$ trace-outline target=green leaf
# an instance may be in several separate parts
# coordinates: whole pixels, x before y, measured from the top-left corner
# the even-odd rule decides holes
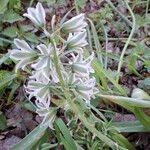
[[[150,77],[148,77],[143,80],[139,81],[138,86],[140,88],[141,88],[150,94]]]
[[[16,74],[14,74],[11,72],[3,70],[1,70],[0,73],[0,90],[7,86],[11,83],[12,80],[16,78]]]
[[[18,35],[18,31],[17,27],[16,27],[12,26],[14,27],[9,27],[5,28],[3,32],[0,33],[8,37],[13,38],[17,36]]]
[[[10,23],[14,23],[14,22],[22,20],[23,18],[18,14],[12,10],[9,11],[8,10],[4,16],[3,20],[2,20],[5,24],[5,22]]]
[[[72,137],[69,132],[69,131],[64,123],[61,119],[57,119],[55,122],[55,127],[58,140],[58,141],[63,143],[66,149],[67,150],[71,150],[69,149],[73,150],[77,150],[76,145]]]
[[[0,130],[3,130],[7,128],[7,122],[5,117],[1,111],[0,112]]]
[[[65,0],[56,0],[56,4],[59,5],[63,5],[65,2]]]
[[[76,0],[76,2],[78,6],[79,7],[83,9],[85,7],[87,0]]]
[[[102,55],[102,49],[101,45],[99,41],[98,35],[95,27],[92,21],[92,19],[91,21],[88,17],[88,21],[90,22],[92,34],[93,34],[94,44],[95,44],[96,52],[98,56],[98,60],[100,60],[101,64],[103,64]]]
[[[7,53],[3,55],[0,59],[0,65],[1,65],[6,61],[9,59],[9,53]]]
[[[57,146],[59,144],[57,143],[53,144],[47,143],[45,143],[41,145],[41,150],[49,150]]]
[[[38,43],[38,39],[34,33],[30,32],[28,34],[27,32],[24,36],[25,39],[31,42]]]
[[[124,122],[125,121],[121,122],[116,122],[112,123],[113,127],[114,125],[116,129],[120,132],[125,132],[129,133],[134,132],[146,132],[150,131],[150,128],[148,129],[143,126],[140,121],[130,121]]]
[[[134,113],[136,116],[144,126],[145,128],[150,129],[150,117],[145,114],[141,109],[137,108],[135,108],[134,111]]]
[[[134,111],[134,107],[145,108],[150,108],[150,101],[141,99],[132,98],[120,96],[103,95],[98,95],[105,100],[108,100],[120,105],[125,108],[131,111]]]
[[[3,14],[6,9],[7,9],[7,5],[9,1],[10,0],[0,0],[0,14]]]
[[[18,9],[19,10],[21,6],[21,0],[10,0],[9,3],[9,9]]]
[[[14,94],[19,87],[21,83],[17,82],[13,83],[11,90],[7,99],[7,105],[11,104],[11,101],[14,95]]]
[[[113,130],[112,137],[114,140],[115,138],[115,141],[121,145],[126,147],[127,149],[131,150],[135,150],[135,149],[131,143],[122,135],[117,133],[114,131]]]
[[[46,1],[48,6],[50,6],[56,3],[56,0],[44,0],[42,1]]]
[[[27,110],[34,112],[36,112],[36,106],[30,101],[25,102],[27,101],[25,101],[21,103],[21,107]]]
[[[38,126],[30,133],[16,145],[12,148],[10,149],[13,150],[31,150],[40,140],[44,135],[48,127],[48,125],[42,125],[42,124]]]
[[[141,27],[142,26],[148,25],[150,22],[150,16],[148,16],[148,15],[144,17],[144,16],[139,15],[135,15],[136,20],[136,24],[137,28]]]

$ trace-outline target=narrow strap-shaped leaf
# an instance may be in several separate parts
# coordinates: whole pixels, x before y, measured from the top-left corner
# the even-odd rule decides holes
[[[150,129],[145,128],[141,123],[140,121],[125,121],[127,122],[123,121],[124,122],[115,122],[111,124],[114,125],[119,132],[125,132],[130,133],[133,132],[131,133],[136,132],[146,132],[150,131]]]
[[[119,142],[120,144],[120,145],[124,146],[129,150],[135,150],[135,149],[131,143],[123,136],[122,135],[115,132],[112,133],[112,138],[116,140],[118,144]]]
[[[94,43],[96,48],[97,55],[99,56],[101,63],[102,65],[103,63],[102,54],[101,49],[102,51],[101,43],[100,45],[99,39],[97,34],[96,29],[92,21],[88,18],[88,22],[89,21],[91,26],[91,30],[93,34]]]
[[[1,79],[0,80],[0,89],[3,89],[6,85],[7,87],[7,84],[11,81],[16,78],[16,74],[13,74],[9,72],[5,71],[1,71],[0,74],[0,76],[3,76],[1,77],[0,78],[3,78]]]
[[[3,55],[0,59],[0,65],[4,63],[9,57],[9,53],[7,53]]]
[[[134,113],[136,116],[144,126],[145,128],[150,129],[150,117],[145,114],[140,108],[135,108],[134,111]]]
[[[100,97],[106,99],[104,100],[108,100],[118,104],[122,106],[126,108],[129,108],[130,111],[130,108],[133,112],[133,107],[146,108],[150,108],[150,101],[141,99],[132,98],[120,96],[103,95],[99,95]],[[124,103],[124,106],[123,105]]]
[[[38,126],[30,133],[16,145],[12,148],[10,149],[13,150],[31,150],[34,145],[40,140],[45,133],[47,128],[49,127],[46,125],[40,125]]]
[[[60,143],[61,142],[62,142],[67,150],[70,150],[71,147],[71,150],[77,150],[76,145],[72,137],[69,132],[69,131],[66,126],[62,120],[63,119],[57,119],[55,122],[55,126],[57,137]]]

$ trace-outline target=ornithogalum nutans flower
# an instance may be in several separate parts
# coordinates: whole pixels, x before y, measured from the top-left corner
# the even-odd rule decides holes
[[[62,31],[67,32],[80,32],[84,30],[84,29],[87,25],[86,21],[85,20],[85,15],[84,14],[80,14],[76,16],[65,22],[61,25]]]
[[[73,50],[71,49],[77,50],[81,50],[82,52],[82,48],[86,46],[87,45],[88,45],[86,38],[87,35],[86,30],[81,31],[83,32],[79,32],[73,33],[75,34],[70,33],[68,38],[66,42],[65,43],[66,46],[68,50]]]
[[[27,42],[23,40],[15,39],[14,42],[15,46],[16,44],[17,49],[12,49],[14,50],[10,51],[10,58],[13,59],[13,60],[18,62],[17,66],[16,64],[16,69],[22,68],[23,70],[25,66],[32,63],[37,57],[37,55],[36,51],[32,50],[32,49],[28,44]]]
[[[30,19],[36,26],[40,26],[41,27],[45,25],[46,24],[45,17],[46,16],[45,11],[41,3],[38,2],[36,6],[36,8],[29,7],[27,10],[27,11],[28,12],[23,15],[24,16]]]

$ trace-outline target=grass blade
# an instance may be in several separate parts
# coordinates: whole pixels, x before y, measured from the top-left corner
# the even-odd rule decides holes
[[[49,127],[46,125],[40,125],[38,126],[30,133],[20,142],[12,148],[10,149],[13,150],[25,150],[32,149],[32,147],[34,147],[37,142],[38,144],[38,141],[42,138],[46,131],[46,129]]]
[[[71,135],[70,134],[70,133],[66,126],[62,120],[63,119],[57,119],[55,122],[55,127],[58,140],[58,141],[63,143],[66,149],[67,150],[71,150],[69,149],[73,150],[77,150],[76,145]]]

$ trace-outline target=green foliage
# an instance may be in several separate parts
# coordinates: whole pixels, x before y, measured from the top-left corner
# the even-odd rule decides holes
[[[96,96],[91,103],[94,106],[87,106],[78,99],[76,103],[70,104],[73,107],[69,109],[73,111],[70,116],[65,112],[63,112],[67,126],[62,119],[58,118],[55,121],[55,135],[52,134],[55,143],[47,142],[50,137],[48,129],[47,131],[48,126],[47,122],[51,119],[53,113],[49,113],[49,115],[46,119],[45,125],[39,125],[20,142],[11,149],[14,150],[39,149],[43,150],[56,149],[63,145],[66,150],[77,150],[75,149],[83,150],[82,146],[87,149],[93,150],[108,149],[107,143],[111,148],[116,148],[116,144],[121,149],[134,149],[127,139],[120,134],[120,132],[130,133],[137,132],[150,132],[150,117],[143,112],[143,109],[150,109],[150,103],[149,99],[139,98],[139,96],[131,98],[127,97],[127,92],[124,87],[126,85],[122,85],[116,81],[116,70],[110,70],[109,65],[113,61],[118,63],[120,57],[118,54],[110,53],[106,53],[104,45],[108,42],[113,42],[120,46],[121,52],[124,43],[128,45],[125,55],[123,58],[124,67],[128,69],[128,73],[135,75],[139,82],[138,86],[144,90],[149,94],[150,86],[150,77],[144,78],[136,66],[137,61],[140,60],[146,72],[150,73],[150,49],[148,44],[149,40],[147,29],[150,22],[149,15],[134,14],[136,22],[134,36],[130,41],[126,42],[133,22],[127,19],[130,18],[128,13],[119,18],[120,14],[106,3],[97,11],[88,15],[90,19],[88,19],[89,23],[88,32],[89,45],[87,48],[87,53],[83,54],[87,56],[94,51],[97,58],[93,60],[92,65],[95,71],[94,75],[101,94]],[[24,25],[23,19],[20,14],[22,14],[22,4],[21,0],[0,0],[0,46],[6,51],[6,47],[10,48],[8,44],[12,44],[14,38],[19,37],[26,40],[32,44],[37,44],[41,41],[45,43],[43,35],[33,33],[34,27],[31,25]],[[7,106],[13,101],[14,94],[24,81],[25,75],[18,75],[11,71],[4,70],[7,64],[8,70],[13,67],[12,62],[9,62],[9,53],[5,54],[1,54],[0,62],[0,66],[2,69],[0,72],[0,98],[3,97],[5,92],[8,93],[5,97]],[[111,119],[115,112],[112,109],[111,114],[107,104],[103,106],[102,101],[111,102],[120,106],[132,112],[136,116],[137,120],[128,122],[110,122],[106,119]],[[65,4],[65,0],[40,0],[41,2],[45,2],[49,6],[56,6]],[[86,5],[87,0],[75,0],[74,3],[78,14]],[[21,107],[33,112],[35,112],[35,106],[27,101],[20,102]],[[7,123],[6,118],[0,110],[0,130],[3,130],[7,129]],[[116,34],[112,38],[110,27],[114,27],[117,33],[117,38],[114,38]],[[130,3],[133,8],[141,2],[140,0],[136,0]],[[64,99],[62,90],[57,90],[58,96],[62,97],[62,102]],[[107,110],[99,109],[99,104],[106,109]],[[142,33],[140,29],[142,27],[146,33]],[[136,35],[141,33],[142,39]],[[35,1],[30,1],[31,5]],[[56,104],[61,102],[56,100]],[[99,110],[106,112],[107,113],[100,112]],[[23,95],[20,99],[24,99]],[[126,38],[121,39],[122,36]],[[107,94],[114,94],[112,95],[105,95]],[[108,33],[104,33],[108,30]],[[109,60],[106,63],[105,60]],[[83,120],[80,123],[79,120]],[[124,33],[120,35],[119,33]],[[53,112],[53,110],[48,111]],[[105,67],[105,65],[109,68]]]
[[[58,5],[63,5],[65,1],[66,0],[39,0],[42,2],[46,2],[48,6],[51,6],[55,4]]]
[[[125,121],[127,122],[123,121],[121,122],[115,122],[111,125],[114,125],[120,132],[125,133],[123,132],[127,133],[142,132],[149,132],[150,130],[150,128],[148,129],[143,126],[140,121]]]
[[[57,119],[55,122],[55,127],[57,138],[60,144],[61,141],[65,147],[66,150],[71,150],[69,149],[76,150],[77,150],[76,145],[66,126],[62,120],[61,119]]]
[[[138,118],[145,128],[150,129],[150,117],[145,114],[141,109],[137,108],[135,108],[134,111],[135,114],[137,118]]]
[[[17,37],[18,33],[18,31],[17,27],[11,26],[13,27],[8,27],[4,29],[5,30],[0,33],[3,34],[3,35],[8,37],[13,38]]]
[[[3,113],[0,111],[0,131],[6,129],[7,127],[7,122],[5,117]]]
[[[17,13],[12,10],[7,11],[5,14],[4,14],[2,22],[5,23],[5,22],[10,23],[14,23],[14,22],[22,20],[22,17]]]
[[[11,72],[3,70],[1,70],[0,73],[0,90],[4,90],[2,89],[4,88],[11,84],[14,78],[15,79],[16,78],[16,74],[14,74]]]
[[[7,4],[8,4],[9,0],[1,0],[0,3],[0,14],[3,14],[5,12]]]
[[[45,136],[45,132],[47,131],[48,126],[46,125],[40,125],[37,127],[22,140],[20,141],[22,142],[20,142],[12,148],[10,149],[13,150],[24,150],[31,149],[35,146],[36,146],[38,142],[42,139],[43,136]]]
[[[144,80],[140,80],[138,84],[139,88],[141,88],[145,91],[147,91],[150,95],[150,77],[145,78]]]
[[[76,0],[76,3],[79,8],[83,9],[85,7],[87,0]]]

